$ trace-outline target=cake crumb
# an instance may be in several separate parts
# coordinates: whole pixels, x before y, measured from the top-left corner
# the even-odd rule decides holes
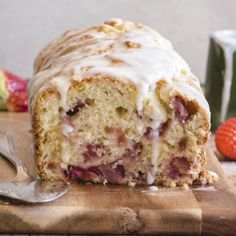
[[[136,183],[134,182],[130,182],[129,181],[128,186],[133,187],[137,186],[136,185]]]
[[[190,187],[186,184],[185,183],[182,187],[183,190],[188,190],[189,188]]]

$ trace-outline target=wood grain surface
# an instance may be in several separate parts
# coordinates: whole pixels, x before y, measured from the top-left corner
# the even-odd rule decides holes
[[[227,235],[236,235],[236,192],[232,183],[224,174],[218,161],[209,148],[208,151],[208,161],[207,165],[209,169],[215,171],[219,176],[220,180],[213,186],[186,190],[180,189],[159,188],[153,187],[139,187],[135,188],[123,186],[82,185],[74,184],[68,194],[61,198],[53,202],[44,204],[26,204],[0,197],[0,233],[29,233],[34,234],[38,233],[49,234],[87,234],[91,233],[110,234],[166,234]],[[32,175],[36,175],[36,169],[33,156],[32,136],[30,132],[30,124],[28,114],[0,113],[0,130],[13,135],[16,152],[24,162],[27,168]],[[11,180],[14,176],[15,172],[9,163],[0,157],[0,180]]]

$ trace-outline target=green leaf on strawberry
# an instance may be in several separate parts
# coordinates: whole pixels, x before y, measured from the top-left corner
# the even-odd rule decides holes
[[[6,81],[7,79],[3,71],[0,71],[0,110],[4,110],[8,109],[6,107],[6,102],[9,96],[9,93],[6,86]]]

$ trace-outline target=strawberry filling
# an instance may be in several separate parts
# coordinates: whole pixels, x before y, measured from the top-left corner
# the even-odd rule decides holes
[[[104,156],[105,152],[105,146],[103,144],[91,143],[92,144],[87,144],[86,146],[86,150],[83,154],[83,155],[85,159],[85,161],[88,161],[92,159],[93,158],[100,157]]]
[[[67,179],[72,180],[79,180],[90,181],[97,177],[97,175],[92,171],[88,169],[84,169],[77,166],[68,166],[68,169],[66,170],[64,170],[64,174]]]
[[[152,139],[156,139],[154,138],[160,137],[164,135],[165,135],[165,134],[167,130],[169,125],[169,121],[168,120],[165,122],[161,123],[159,127],[156,129],[150,128],[152,127],[147,127],[144,133],[144,135],[146,138],[151,140]]]
[[[187,146],[187,138],[185,137],[181,139],[178,144],[181,151],[185,150]]]
[[[165,133],[166,133],[169,126],[169,122],[170,124],[169,120],[166,121],[160,124],[159,131],[159,135],[160,137],[165,135]]]
[[[123,178],[125,175],[125,170],[123,166],[122,165],[118,165],[114,168],[111,168],[113,167],[107,165],[104,165],[99,167],[100,171],[101,170],[103,176],[108,182],[116,184],[117,183],[121,183]]]
[[[144,136],[148,139],[152,139],[153,137],[153,132],[157,131],[159,130],[154,130],[150,127],[147,127],[145,133],[144,131]]]
[[[190,164],[185,157],[174,157],[170,163],[166,165],[165,172],[166,176],[167,176],[172,179],[177,179],[177,178],[182,176],[190,167]]]
[[[141,142],[134,142],[132,146],[132,148],[126,149],[125,153],[123,154],[123,158],[133,158],[141,154],[142,150],[143,150],[143,146]]]
[[[85,103],[81,102],[83,101],[78,100],[76,105],[72,108],[67,111],[66,114],[68,116],[73,116],[78,113],[81,109],[85,107]]]
[[[72,180],[93,181],[91,180],[99,179],[102,181],[106,179],[108,182],[116,184],[117,183],[121,183],[125,175],[125,170],[123,166],[121,165],[117,165],[114,167],[111,165],[100,165],[102,166],[95,167],[91,167],[87,169],[82,168],[77,166],[68,166],[68,170],[64,170],[64,174],[67,179]]]
[[[188,111],[184,100],[181,98],[177,96],[174,99],[173,103],[175,115],[177,118],[181,123],[185,123],[188,119],[190,115]]]
[[[197,113],[198,108],[197,107],[196,103],[193,101],[186,101],[181,98],[182,97],[176,96],[175,95],[173,102],[173,106],[175,115],[180,122],[184,124],[190,117]]]

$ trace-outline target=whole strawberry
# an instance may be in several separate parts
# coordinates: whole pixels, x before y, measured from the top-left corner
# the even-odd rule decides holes
[[[27,91],[28,83],[26,80],[22,79],[15,75],[11,73],[6,71],[0,70],[0,110],[4,110],[20,112],[21,111],[23,112],[28,110],[28,96]]]
[[[220,125],[216,131],[215,136],[215,138],[216,146],[219,152],[224,156],[232,160],[236,160],[236,118],[231,118]]]

